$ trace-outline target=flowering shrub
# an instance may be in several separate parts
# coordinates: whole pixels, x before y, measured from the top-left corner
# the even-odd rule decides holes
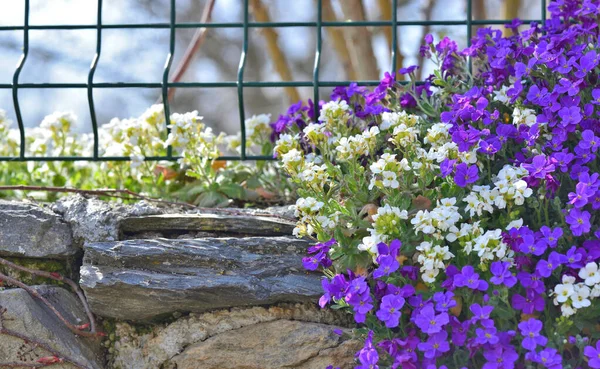
[[[600,145],[598,69],[599,60],[598,2],[589,0],[555,0],[548,7],[551,17],[543,28],[536,24],[519,33],[517,20],[510,25],[515,35],[504,38],[499,30],[479,29],[471,47],[461,51],[447,37],[435,45],[429,34],[420,52],[437,63],[437,69],[424,85],[399,85],[389,73],[372,92],[354,85],[335,89],[330,102],[319,104],[319,117],[314,117],[312,103],[295,105],[272,126],[278,138],[275,153],[298,188],[299,198],[294,207],[299,220],[294,234],[316,238],[319,243],[309,248],[303,265],[309,270],[321,269],[325,275],[320,305],[350,310],[361,327],[356,331],[365,340],[364,348],[357,353],[358,368],[600,368],[600,298],[600,232],[594,210],[600,209],[600,176],[596,159]],[[466,57],[472,58],[473,74],[468,73]],[[413,76],[414,66],[397,72]]]
[[[123,188],[163,198],[174,196],[201,206],[216,206],[229,204],[230,199],[253,201],[274,196],[275,189],[285,192],[272,165],[265,163],[254,165],[216,161],[222,150],[239,151],[240,137],[214,133],[210,127],[206,127],[197,111],[183,114],[172,113],[168,134],[162,105],[154,105],[138,118],[124,119],[114,119],[98,128],[100,157],[128,156],[132,161],[70,162],[53,162],[47,161],[22,163],[0,162],[0,182],[7,185],[71,186],[85,189],[108,188]],[[89,133],[76,133],[77,118],[71,113],[58,112],[45,117],[39,126],[26,131],[26,155],[35,157],[62,156],[93,156],[93,135]],[[248,152],[264,154],[273,150],[270,138],[269,115],[258,115],[246,120]],[[0,156],[19,156],[19,131],[12,127],[4,112],[0,110]],[[182,157],[179,163],[148,161],[145,157],[164,156],[169,144],[173,149],[173,154]]]

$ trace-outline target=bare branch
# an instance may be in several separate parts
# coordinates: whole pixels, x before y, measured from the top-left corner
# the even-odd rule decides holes
[[[182,79],[192,60],[205,40],[208,29],[205,27],[197,29],[185,52],[183,57],[176,69],[173,75],[172,82],[178,82]],[[200,21],[202,23],[209,23],[211,19],[211,15],[215,4],[215,0],[209,0],[205,6]],[[168,90],[168,100],[171,101],[177,88],[173,87]]]
[[[422,9],[423,16],[426,21],[430,21],[432,18],[433,10],[435,7],[437,0],[426,0]],[[417,54],[417,63],[418,67],[417,74],[417,79],[421,80],[423,77],[424,58],[419,51]],[[431,32],[431,26],[428,24],[423,27],[423,37]],[[422,39],[420,44],[423,43]]]
[[[345,32],[347,45],[350,52],[350,59],[359,79],[377,80],[379,77],[377,62],[372,47],[371,33],[367,27],[346,27]],[[340,3],[344,16],[347,21],[363,21],[366,19],[364,7],[361,0],[341,0]]]
[[[349,49],[348,49],[344,35],[340,28],[332,27],[325,27],[326,31],[331,40],[332,45],[337,54],[339,61],[340,61],[348,79],[353,81],[357,80],[356,72],[349,57],[350,53]],[[336,21],[338,20],[331,4],[331,0],[322,0],[322,7],[323,20],[328,21]]]
[[[5,335],[20,339],[33,345],[42,348],[57,358],[59,362],[53,363],[18,363],[12,362],[4,363],[0,362],[0,368],[5,367],[26,367],[33,368],[46,367],[51,365],[58,364],[60,361],[70,363],[80,369],[91,369],[89,367],[76,361],[76,360],[66,356],[48,345],[34,337],[30,337],[19,332],[6,328],[4,315],[7,310],[0,305],[0,335]]]
[[[87,337],[100,337],[101,335],[96,332],[92,332],[84,331],[80,329],[75,325],[69,322],[56,308],[52,303],[43,296],[36,290],[20,281],[4,274],[0,272],[0,281],[3,281],[13,286],[18,287],[26,291],[33,297],[39,300],[50,309],[61,322],[70,330],[75,334],[80,336]]]
[[[38,270],[31,269],[11,262],[5,259],[0,258],[0,264],[4,265],[10,268],[28,273],[33,275],[42,277],[50,279],[64,283],[70,286],[72,290],[76,293],[81,302],[88,317],[90,328],[90,333],[96,333],[96,323],[93,315],[85,297],[79,286],[74,282],[58,273],[54,272],[49,272]]]
[[[502,18],[509,21],[513,19],[518,17],[519,11],[521,4],[521,0],[504,0],[502,7]],[[503,30],[503,36],[507,37],[514,33],[514,30],[510,31],[512,30],[505,28]]]
[[[292,81],[293,77],[285,56],[278,43],[278,34],[276,30],[272,28],[262,28],[260,31],[265,39],[269,55],[275,69],[279,75],[282,81]],[[268,10],[262,3],[261,0],[252,0],[250,3],[254,18],[259,22],[270,22],[271,20]],[[285,87],[284,89],[291,102],[296,102],[301,99],[296,87]]]

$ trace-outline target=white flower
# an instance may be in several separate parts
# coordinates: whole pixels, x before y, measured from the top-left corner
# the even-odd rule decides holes
[[[598,265],[594,262],[589,262],[585,267],[580,270],[578,274],[581,279],[584,279],[585,284],[588,286],[593,286],[600,283],[600,274],[598,270]]]
[[[143,163],[146,157],[140,154],[132,153],[131,155],[130,153],[131,163],[131,168],[136,168],[140,167]]]
[[[493,91],[494,95],[493,101],[498,101],[504,104],[506,104],[509,102],[509,98],[507,94],[507,92],[509,88],[508,86],[502,86],[502,88],[501,89],[497,91]]]
[[[561,307],[562,316],[567,317],[574,315],[576,312],[577,311],[570,306],[571,305],[563,304]]]
[[[590,295],[590,288],[584,285],[575,288],[575,294],[571,296],[572,306],[578,309],[590,306],[592,302],[588,298]]]
[[[556,296],[556,300],[560,303],[562,303],[566,302],[569,298],[571,296],[575,293],[573,284],[559,284],[555,286],[554,292]]]
[[[518,229],[522,227],[523,225],[523,220],[524,219],[520,218],[510,222],[505,229],[508,230],[510,230],[514,228]]]
[[[395,173],[389,171],[385,171],[382,173],[383,177],[383,186],[395,189],[399,187],[399,182],[397,181],[397,177]]]

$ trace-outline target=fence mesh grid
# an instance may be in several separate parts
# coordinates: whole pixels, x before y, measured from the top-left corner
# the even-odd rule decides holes
[[[392,19],[376,21],[322,21],[322,0],[316,0],[317,17],[315,22],[250,22],[249,0],[243,0],[243,22],[210,23],[190,22],[181,23],[176,21],[177,0],[169,0],[170,14],[168,23],[104,24],[102,20],[103,0],[97,0],[97,24],[81,25],[76,24],[58,25],[30,25],[30,0],[24,0],[24,22],[22,26],[0,26],[0,31],[23,31],[23,51],[13,74],[12,83],[0,84],[0,89],[11,90],[15,113],[20,135],[19,156],[9,157],[0,157],[0,161],[128,161],[130,157],[120,156],[108,157],[99,155],[98,125],[93,94],[94,89],[117,88],[161,88],[167,127],[170,123],[170,106],[167,98],[170,87],[183,88],[215,88],[230,87],[237,88],[241,139],[241,150],[239,156],[221,156],[219,160],[271,160],[272,156],[256,155],[247,155],[246,150],[244,88],[277,87],[313,87],[313,101],[319,101],[319,88],[349,85],[352,81],[363,86],[374,86],[379,84],[378,80],[341,81],[321,81],[319,77],[322,43],[322,32],[324,27],[392,27],[392,37],[390,70],[393,70],[397,59],[396,49],[399,26],[459,26],[463,25],[467,27],[467,45],[471,44],[472,26],[505,25],[512,20],[477,20],[472,17],[473,0],[466,0],[466,20],[397,20],[398,0],[392,0]],[[87,97],[91,119],[93,138],[93,155],[89,156],[26,157],[25,129],[19,101],[19,89],[87,89]],[[316,30],[316,47],[311,81],[245,81],[244,76],[249,40],[249,28],[274,28],[276,27],[310,27]],[[103,29],[169,29],[169,51],[163,68],[162,83],[132,83],[122,82],[98,83],[94,82],[94,75],[101,56],[102,33]],[[243,29],[242,51],[235,81],[209,82],[169,82],[169,75],[175,51],[175,38],[177,29],[187,28],[234,28]],[[87,83],[20,83],[19,78],[29,52],[29,30],[82,30],[84,29],[96,30],[96,49],[88,74]],[[146,160],[164,160],[173,161],[180,158],[173,154],[172,148],[168,147],[164,156],[147,157]],[[541,0],[541,19],[523,20],[524,23],[543,22],[546,18],[546,0]]]

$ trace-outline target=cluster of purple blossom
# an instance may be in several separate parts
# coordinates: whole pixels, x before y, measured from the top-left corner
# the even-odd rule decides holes
[[[519,33],[520,22],[516,19],[510,26],[514,35],[505,38],[499,30],[480,28],[470,47],[462,51],[447,37],[435,45],[429,34],[420,53],[438,61],[439,69],[422,85],[395,83],[395,75],[387,73],[379,86],[371,92],[355,84],[334,89],[331,100],[347,102],[351,118],[343,118],[343,124],[361,122],[385,132],[381,115],[402,110],[419,116],[428,123],[421,128],[397,121],[392,136],[381,134],[383,149],[363,155],[387,155],[382,164],[408,157],[411,146],[400,146],[394,137],[447,137],[422,153],[401,171],[385,175],[399,181],[395,192],[385,188],[365,200],[387,209],[372,218],[371,238],[379,241],[374,248],[356,248],[360,220],[353,216],[353,232],[314,227],[319,240],[330,240],[312,247],[303,262],[307,270],[324,269],[322,307],[332,304],[352,310],[365,344],[356,356],[360,368],[476,368],[493,369],[530,368],[600,368],[600,329],[596,327],[600,314],[600,221],[593,213],[600,208],[600,169],[597,161],[600,145],[600,92],[598,75],[600,60],[600,4],[595,0],[554,0],[548,6],[550,17],[543,26],[535,24]],[[272,125],[274,138],[289,132],[302,132],[304,128],[319,121],[310,105],[295,104]],[[390,227],[401,229],[401,240],[377,233],[377,216],[400,214],[407,210],[406,217],[397,216]],[[413,180],[408,171],[425,164],[435,168],[437,177],[428,182],[414,178],[416,185],[403,187],[402,176]],[[411,195],[428,199],[438,212],[403,201],[402,196],[418,187]],[[299,135],[300,147],[309,155],[321,153],[327,162],[326,153],[315,150],[314,143]],[[331,178],[352,167],[331,160]],[[467,58],[472,58],[474,71],[471,75],[465,68]],[[413,76],[414,66],[397,72]],[[337,200],[336,212],[341,213],[344,201]],[[329,199],[326,195],[317,199],[327,206]],[[335,148],[335,131],[330,134],[330,143]]]

